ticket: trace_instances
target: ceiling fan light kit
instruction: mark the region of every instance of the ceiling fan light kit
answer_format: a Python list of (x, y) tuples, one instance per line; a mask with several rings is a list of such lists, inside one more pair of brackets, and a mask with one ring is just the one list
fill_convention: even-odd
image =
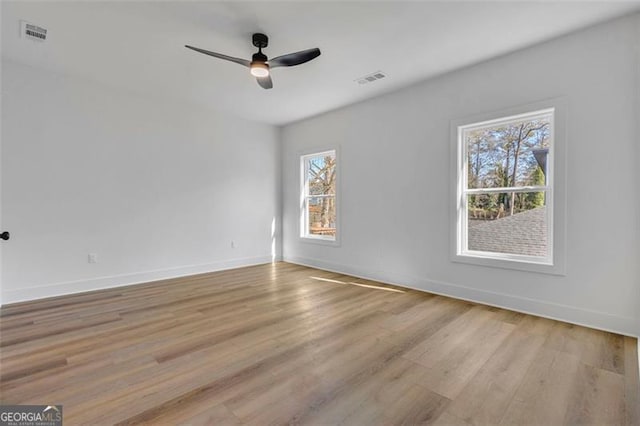
[(265, 34), (259, 33), (255, 33), (252, 37), (252, 44), (259, 49), (252, 57), (251, 61), (222, 54), (186, 45), (184, 46), (190, 49), (210, 56), (240, 64), (249, 68), (251, 73), (256, 79), (259, 85), (265, 89), (269, 89), (273, 87), (270, 72), (271, 68), (286, 66), (294, 66), (302, 64), (318, 57), (321, 53), (318, 48), (314, 48), (279, 56), (271, 60), (264, 54), (262, 53), (262, 49), (268, 47), (268, 38)]
[(269, 75), (269, 68), (267, 64), (262, 62), (252, 62), (250, 67), (250, 71), (253, 76), (258, 77), (265, 77)]

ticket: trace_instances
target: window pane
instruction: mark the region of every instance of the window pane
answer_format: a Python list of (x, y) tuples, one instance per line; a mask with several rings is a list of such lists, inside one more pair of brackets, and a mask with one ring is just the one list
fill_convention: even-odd
[(526, 120), (513, 121), (480, 128), (465, 130), (463, 136), (466, 149), (467, 176), (468, 188), (489, 188), (540, 185), (546, 185), (547, 158), (549, 151), (551, 124), (551, 114)]
[(309, 197), (307, 206), (308, 210), (307, 218), (308, 222), (308, 235), (318, 235), (335, 237), (336, 233), (336, 218), (335, 197), (331, 196), (332, 197)]
[(309, 195), (318, 195), (335, 194), (336, 176), (336, 162), (334, 154), (324, 154), (317, 156), (309, 157), (307, 160), (307, 179), (309, 187)]
[(532, 192), (528, 193), (511, 193), (477, 194), (468, 196), (468, 226), (467, 230), (468, 244), (468, 250), (545, 257), (548, 253), (548, 227), (544, 192)]

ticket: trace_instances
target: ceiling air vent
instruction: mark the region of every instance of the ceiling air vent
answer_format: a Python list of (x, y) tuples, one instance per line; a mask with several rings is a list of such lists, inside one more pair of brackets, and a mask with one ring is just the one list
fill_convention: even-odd
[(356, 82), (360, 85), (364, 85), (382, 79), (386, 77), (385, 73), (381, 71), (377, 71), (373, 73), (372, 73), (356, 79), (357, 80), (353, 80)]
[(25, 21), (20, 21), (21, 32), (21, 36), (28, 39), (40, 41), (45, 41), (47, 36), (47, 29), (41, 27), (30, 23)]

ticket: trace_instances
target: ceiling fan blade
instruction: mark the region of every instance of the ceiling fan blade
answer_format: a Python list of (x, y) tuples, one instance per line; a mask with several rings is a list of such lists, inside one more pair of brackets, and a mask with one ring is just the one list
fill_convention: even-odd
[(285, 66), (293, 66), (305, 63), (319, 56), (321, 53), (319, 48), (310, 49), (280, 56), (279, 56), (268, 61), (268, 63), (271, 68)]
[(186, 48), (211, 56), (225, 60), (237, 63), (244, 66), (249, 67), (250, 65), (250, 61), (244, 59), (233, 57), (226, 55), (206, 50), (194, 47), (187, 45), (185, 45)]
[(265, 77), (256, 77), (256, 79), (258, 83), (262, 88), (267, 89), (271, 89), (273, 86), (272, 80), (269, 74)]

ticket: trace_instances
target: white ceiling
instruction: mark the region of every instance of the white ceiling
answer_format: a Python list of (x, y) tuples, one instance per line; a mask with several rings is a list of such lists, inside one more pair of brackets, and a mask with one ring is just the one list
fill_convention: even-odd
[[(275, 124), (285, 124), (400, 88), (424, 79), (493, 57), (599, 22), (639, 10), (640, 1), (565, 1), (375, 2), (371, 1), (207, 2), (176, 1), (160, 2), (31, 2), (2, 0), (2, 56), (15, 61), (139, 92), (162, 100), (179, 99), (202, 104), (250, 119)], [(315, 60), (297, 67), (273, 70), (274, 90), (261, 90), (244, 67), (190, 51), (182, 46), (188, 44), (233, 56), (248, 58), (256, 51), (250, 41), (253, 32), (265, 32), (271, 39), (265, 53), (270, 57), (318, 46), (323, 54)], [(20, 19), (48, 28), (49, 32), (45, 44), (18, 37)], [(360, 85), (353, 80), (378, 70), (386, 72), (388, 77), (372, 84)]]

